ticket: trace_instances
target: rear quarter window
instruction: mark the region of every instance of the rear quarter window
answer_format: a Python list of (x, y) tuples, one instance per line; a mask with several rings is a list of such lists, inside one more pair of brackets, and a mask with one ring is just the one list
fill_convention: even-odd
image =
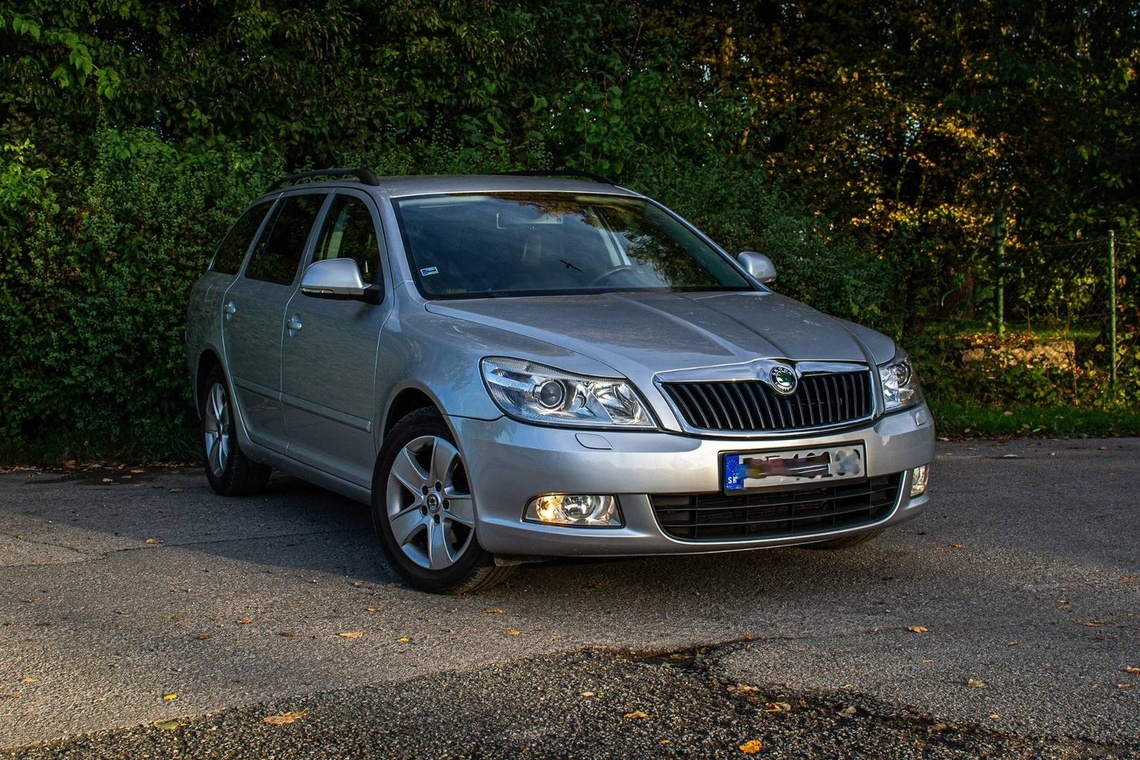
[(247, 252), (267, 213), (272, 204), (269, 200), (252, 206), (243, 213), (231, 228), (219, 246), (209, 268), (211, 271), (227, 274), (236, 274), (239, 270)]

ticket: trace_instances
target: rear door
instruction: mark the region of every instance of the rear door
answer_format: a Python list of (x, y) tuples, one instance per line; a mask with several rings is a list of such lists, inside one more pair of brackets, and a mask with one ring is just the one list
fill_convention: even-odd
[(358, 486), (369, 487), (375, 462), (374, 425), (377, 348), (381, 330), (390, 312), (390, 298), (384, 298), (385, 286), (381, 226), (373, 200), (366, 194), (341, 189), (332, 198), (315, 239), (312, 261), (346, 257), (356, 261), (365, 283), (374, 285), (378, 296), (371, 301), (343, 300), (311, 296), (295, 291), (286, 310), (287, 323), (282, 350), (282, 396), (290, 456)]
[(286, 306), (299, 281), (299, 266), (313, 226), (327, 193), (285, 195), (274, 207), (244, 270), (227, 291), (223, 303), (223, 340), (227, 363), (239, 411), (251, 440), (260, 445), (282, 452), (286, 449), (284, 421), (281, 402), (281, 352)]

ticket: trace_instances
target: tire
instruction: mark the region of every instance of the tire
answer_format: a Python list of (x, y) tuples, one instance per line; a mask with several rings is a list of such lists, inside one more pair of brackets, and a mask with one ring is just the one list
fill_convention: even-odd
[(815, 550), (841, 550), (855, 547), (861, 545), (874, 539), (886, 531), (880, 529), (856, 535), (830, 540), (811, 543), (802, 545), (800, 548)]
[(495, 566), (493, 557), (479, 546), (476, 534), (476, 509), (464, 461), (445, 422), (435, 408), (424, 408), (407, 415), (395, 425), (382, 446), (373, 482), (372, 495), (374, 528), (392, 566), (409, 585), (423, 591), (440, 594), (459, 594), (485, 589), (504, 580), (514, 568)]
[(219, 365), (210, 371), (201, 401), (200, 417), (203, 460), (207, 478), (214, 491), (221, 495), (230, 496), (257, 493), (265, 488), (271, 473), (271, 468), (248, 458), (241, 450), (237, 439), (233, 405), (224, 373)]

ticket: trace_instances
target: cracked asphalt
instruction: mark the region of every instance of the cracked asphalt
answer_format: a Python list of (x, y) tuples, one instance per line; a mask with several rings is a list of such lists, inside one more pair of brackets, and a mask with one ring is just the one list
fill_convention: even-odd
[(480, 595), (444, 599), (403, 588), (380, 556), (363, 507), (286, 477), (275, 477), (267, 494), (235, 500), (216, 497), (196, 470), (113, 468), (73, 476), (41, 472), (0, 474), (0, 748), (1, 757), (503, 757), (745, 756), (790, 757), (1138, 757), (1140, 749), (1140, 439), (939, 443), (930, 507), (923, 516), (858, 549), (836, 552), (785, 549), (754, 553), (603, 561), (564, 561), (522, 568), (509, 582)]

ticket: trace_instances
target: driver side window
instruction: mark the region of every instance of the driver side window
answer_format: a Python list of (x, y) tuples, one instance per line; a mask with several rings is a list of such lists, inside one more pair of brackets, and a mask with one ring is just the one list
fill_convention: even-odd
[(323, 225), (314, 255), (314, 261), (338, 258), (349, 258), (355, 260), (366, 284), (380, 284), (380, 251), (374, 221), (367, 205), (363, 200), (352, 195), (338, 194), (333, 199)]

